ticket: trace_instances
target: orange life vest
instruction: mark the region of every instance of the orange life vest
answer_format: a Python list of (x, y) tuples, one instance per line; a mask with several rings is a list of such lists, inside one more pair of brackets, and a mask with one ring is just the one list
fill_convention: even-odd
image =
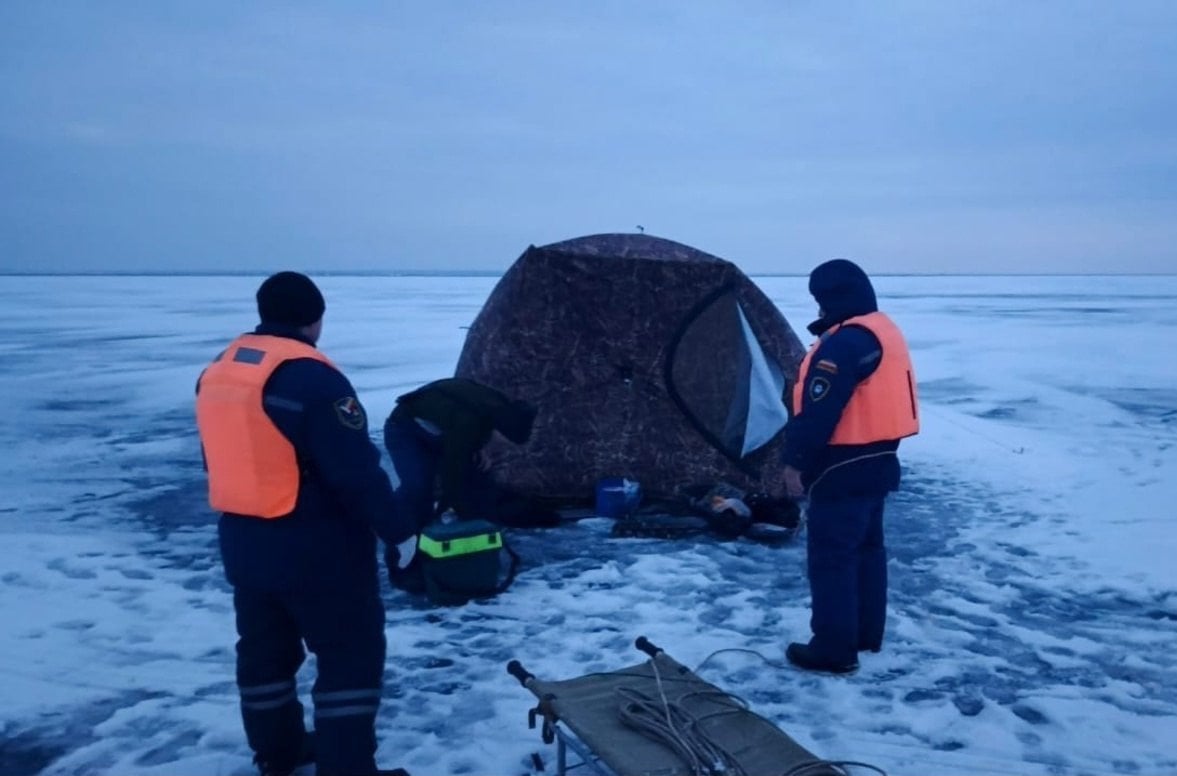
[(852, 317), (830, 329), (812, 346), (802, 362), (792, 394), (793, 413), (800, 414), (804, 387), (810, 370), (813, 357), (823, 340), (844, 325), (858, 325), (870, 330), (880, 342), (882, 349), (881, 361), (875, 371), (855, 388), (830, 439), (829, 444), (856, 445), (904, 438), (919, 433), (917, 389), (910, 354), (903, 335), (891, 319), (880, 311)]
[(333, 366), (327, 358), (312, 346), (292, 338), (264, 335), (245, 334), (233, 341), (201, 375), (196, 403), (197, 424), (208, 469), (209, 503), (215, 511), (266, 518), (277, 518), (290, 514), (296, 504), (300, 481), (299, 466), (293, 445), (277, 428), (263, 410), (263, 388), (277, 367), (292, 359), (310, 358)]

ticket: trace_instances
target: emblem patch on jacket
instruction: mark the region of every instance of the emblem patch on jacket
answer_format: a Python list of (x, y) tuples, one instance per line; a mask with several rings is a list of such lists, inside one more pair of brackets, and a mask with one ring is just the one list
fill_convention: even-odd
[(816, 377), (810, 382), (809, 393), (810, 399), (815, 402), (825, 398), (828, 393), (830, 386), (829, 382), (824, 377)]
[(366, 415), (361, 405), (355, 397), (349, 396), (340, 399), (335, 402), (334, 407), (338, 418), (344, 426), (354, 430), (362, 430), (366, 424)]
[(838, 368), (836, 363), (827, 359), (821, 359), (816, 364), (814, 368), (828, 372), (835, 375), (838, 373)]

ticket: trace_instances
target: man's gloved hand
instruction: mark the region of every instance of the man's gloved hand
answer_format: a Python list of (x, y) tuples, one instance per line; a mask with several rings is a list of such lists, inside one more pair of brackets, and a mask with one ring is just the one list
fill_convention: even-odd
[(387, 568), (389, 581), (393, 588), (417, 595), (425, 593), (426, 589), (424, 570), (420, 561), (420, 555), (416, 552), (418, 537), (415, 535), (396, 546), (386, 545), (385, 550), (385, 560)]
[(392, 548), (386, 559), (392, 566), (395, 557), (395, 567), (400, 570), (407, 568), (412, 561), (416, 552), (418, 540), (418, 536), (414, 535)]

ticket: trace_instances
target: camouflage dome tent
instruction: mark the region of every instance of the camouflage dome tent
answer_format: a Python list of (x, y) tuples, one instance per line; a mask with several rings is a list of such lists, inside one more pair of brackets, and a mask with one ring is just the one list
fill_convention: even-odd
[(784, 488), (779, 458), (785, 415), (781, 392), (793, 380), (804, 349), (778, 309), (734, 264), (679, 243), (642, 234), (602, 234), (527, 249), (498, 282), (467, 334), (455, 376), (473, 379), (535, 404), (539, 410), (532, 437), (525, 447), (492, 441), (498, 476), (506, 485), (531, 496), (573, 503), (589, 500), (600, 477), (625, 477), (640, 481), (644, 495), (660, 498), (679, 496), (685, 486), (722, 483), (783, 496)]

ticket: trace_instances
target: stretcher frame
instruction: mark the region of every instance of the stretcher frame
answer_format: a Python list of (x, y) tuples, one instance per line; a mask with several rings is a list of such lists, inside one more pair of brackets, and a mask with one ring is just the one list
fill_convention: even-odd
[[(601, 776), (687, 776), (742, 773), (748, 776), (783, 776), (788, 773), (809, 776), (844, 776), (846, 771), (815, 756), (771, 722), (747, 708), (742, 702), (692, 673), (642, 636), (634, 644), (650, 658), (643, 663), (607, 673), (594, 673), (568, 680), (543, 682), (512, 659), (506, 670), (538, 698), (538, 704), (527, 714), (530, 729), (542, 720), (541, 737), (546, 744), (557, 743), (556, 776), (584, 767)], [(630, 693), (638, 692), (668, 707), (686, 711), (695, 731), (721, 746), (733, 767), (729, 770), (702, 768), (669, 746), (623, 723), (620, 708)], [(569, 765), (569, 749), (580, 759)]]

